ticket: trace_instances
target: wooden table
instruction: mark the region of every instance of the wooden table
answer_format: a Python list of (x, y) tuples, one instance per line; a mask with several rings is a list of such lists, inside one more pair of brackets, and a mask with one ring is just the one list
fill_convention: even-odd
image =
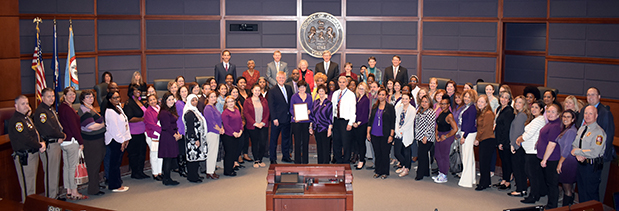
[[(322, 164), (275, 164), (270, 166), (267, 178), (266, 201), (268, 211), (291, 210), (299, 211), (308, 210), (324, 210), (353, 211), (352, 172), (349, 165), (345, 164), (338, 165)], [(307, 186), (303, 194), (288, 194), (284, 195), (276, 194), (277, 188), (281, 185), (285, 185), (276, 182), (276, 177), (288, 172), (297, 172), (300, 176), (318, 179), (337, 179), (343, 181), (335, 183), (317, 183)]]

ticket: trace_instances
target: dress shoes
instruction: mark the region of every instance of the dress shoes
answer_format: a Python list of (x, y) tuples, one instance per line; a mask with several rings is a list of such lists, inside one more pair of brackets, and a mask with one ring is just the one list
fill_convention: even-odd
[(373, 165), (371, 166), (366, 167), (367, 170), (374, 170), (375, 168)]
[(225, 176), (229, 176), (234, 177), (232, 176), (237, 176), (237, 173), (235, 172), (233, 172), (229, 174), (224, 173)]
[(154, 180), (158, 181), (162, 181), (163, 179), (161, 175), (157, 175), (157, 176), (154, 175), (152, 176)]
[(357, 165), (355, 169), (358, 170), (364, 169), (362, 168), (365, 166), (365, 162), (360, 162), (358, 163), (362, 165)]
[(293, 160), (289, 158), (282, 158), (282, 162), (293, 163)]
[(270, 160), (270, 164), (278, 164), (276, 160)]
[(201, 176), (197, 177), (202, 180), (206, 178), (202, 176)]
[(524, 197), (527, 193), (526, 191), (522, 191), (518, 192), (519, 191), (515, 191), (507, 193), (507, 195), (515, 197)]
[(208, 179), (213, 179), (215, 180), (219, 179), (219, 175), (218, 175), (215, 173), (211, 174), (207, 174), (206, 177)]
[(488, 186), (485, 186), (477, 185), (475, 189), (476, 191), (480, 191), (484, 190), (488, 188)]
[(177, 182), (179, 181), (172, 180), (168, 180), (170, 181), (163, 181), (162, 183), (166, 186), (175, 186), (181, 183)]
[(375, 174), (374, 173), (373, 178), (375, 178), (375, 179), (380, 177), (380, 175), (379, 174)]
[(521, 202), (527, 204), (532, 204), (536, 202), (538, 200), (533, 198), (533, 197), (528, 197), (520, 201)]
[(100, 196), (105, 194), (105, 192), (101, 191), (98, 192), (94, 194), (90, 194), (93, 195)]
[(423, 179), (423, 177), (415, 177), (415, 180), (418, 181)]
[(500, 190), (507, 190), (511, 189), (511, 184), (506, 186), (505, 184), (501, 185), (497, 188)]
[(202, 179), (198, 179), (193, 181), (192, 180), (188, 180), (189, 182), (194, 183), (201, 183), (204, 181)]
[(145, 177), (143, 176), (138, 174), (134, 175), (132, 173), (131, 178), (141, 180), (139, 179), (144, 179), (149, 177)]

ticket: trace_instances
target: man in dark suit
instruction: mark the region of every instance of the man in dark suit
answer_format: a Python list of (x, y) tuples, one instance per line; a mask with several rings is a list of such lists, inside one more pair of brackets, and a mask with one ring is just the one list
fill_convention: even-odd
[[(604, 199), (608, 178), (610, 166), (610, 162), (615, 158), (615, 151), (613, 146), (614, 132), (615, 128), (613, 115), (610, 111), (610, 108), (600, 102), (601, 94), (598, 88), (594, 87), (590, 87), (587, 91), (586, 95), (588, 104), (597, 108), (598, 117), (596, 122), (605, 132), (607, 136), (605, 152), (604, 153), (604, 163), (603, 168), (601, 174), (601, 180), (599, 188), (600, 198), (602, 200)], [(584, 123), (584, 116), (586, 105), (584, 109), (583, 107), (580, 112), (576, 121), (576, 125), (579, 129)]]
[(231, 54), (228, 50), (224, 50), (222, 53), (222, 62), (217, 64), (214, 69), (215, 75), (215, 79), (217, 83), (217, 84), (224, 83), (225, 83), (225, 78), (227, 74), (232, 74), (233, 78), (237, 78), (236, 71), (236, 65), (230, 63)]
[(276, 151), (278, 142), (278, 138), (281, 131), (281, 140), (282, 162), (292, 162), (290, 157), (291, 139), (291, 114), (289, 113), (290, 107), (289, 103), (294, 91), (289, 85), (285, 85), (286, 75), (284, 71), (279, 71), (276, 77), (277, 84), (271, 88), (267, 96), (272, 126), (271, 127), (270, 150), (270, 160), (271, 164), (277, 164), (277, 156)]
[(331, 52), (327, 50), (323, 52), (322, 56), (324, 60), (324, 61), (317, 64), (315, 68), (317, 74), (318, 72), (322, 73), (326, 75), (328, 80), (324, 83), (328, 84), (328, 82), (333, 81), (337, 82), (336, 80), (340, 73), (339, 66), (337, 63), (330, 61), (331, 57)]
[(400, 56), (396, 55), (395, 54), (392, 58), (392, 66), (385, 68), (384, 72), (383, 83), (381, 83), (386, 85), (388, 80), (393, 79), (400, 82), (400, 84), (409, 84), (407, 83), (408, 77), (408, 72), (406, 68), (400, 66), (401, 60)]
[[(298, 88), (297, 83), (301, 80), (300, 75), (300, 70), (296, 69), (293, 69), (293, 70), (290, 77), (287, 78), (285, 84), (290, 86), (292, 87), (295, 94), (298, 93)], [(306, 90), (306, 93), (311, 94), (311, 91), (308, 87)]]

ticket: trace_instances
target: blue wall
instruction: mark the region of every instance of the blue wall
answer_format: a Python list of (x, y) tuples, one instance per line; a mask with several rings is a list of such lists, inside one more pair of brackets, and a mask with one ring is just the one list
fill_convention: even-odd
[[(607, 97), (619, 99), (619, 95), (612, 94), (612, 86), (619, 81), (598, 75), (619, 75), (619, 65), (581, 63), (577, 62), (554, 62), (553, 57), (572, 57), (614, 59), (619, 58), (619, 24), (592, 24), (551, 22), (547, 23), (504, 23), (504, 37), (498, 37), (498, 17), (499, 5), (497, 0), (424, 0), (423, 5), (423, 36), (418, 31), (418, 0), (347, 0), (344, 6), (341, 0), (303, 0), (300, 13), (304, 16), (317, 12), (328, 12), (343, 20), (342, 9), (351, 20), (344, 23), (346, 29), (345, 46), (331, 58), (337, 63), (352, 62), (356, 73), (361, 65), (367, 65), (368, 56), (376, 56), (381, 69), (391, 65), (392, 49), (402, 57), (402, 66), (408, 68), (410, 74), (421, 73), (422, 82), (427, 83), (429, 77), (435, 76), (451, 78), (460, 84), (473, 82), (479, 78), (492, 82), (496, 81), (498, 56), (497, 45), (504, 38), (504, 50), (519, 52), (539, 52), (539, 56), (505, 55), (502, 82), (545, 85), (558, 88), (562, 93), (582, 95), (588, 86), (597, 85)], [(284, 53), (283, 58), (289, 65), (289, 69), (296, 67), (298, 30), (296, 1), (284, 0), (229, 0), (225, 2), (225, 11), (220, 11), (220, 0), (146, 0), (145, 34), (140, 34), (140, 0), (111, 0), (99, 1), (87, 0), (20, 0), (19, 14), (47, 14), (80, 15), (84, 18), (73, 20), (76, 51), (85, 56), (78, 56), (79, 74), (82, 87), (90, 87), (96, 84), (96, 68), (99, 75), (105, 71), (111, 71), (121, 86), (128, 84), (127, 78), (135, 71), (141, 71), (141, 36), (146, 38), (146, 75), (149, 83), (158, 78), (173, 78), (178, 75), (185, 75), (188, 81), (193, 81), (195, 76), (212, 75), (214, 65), (220, 62), (220, 49), (270, 49), (259, 53), (233, 53), (232, 58), (239, 75), (245, 70), (247, 59), (254, 59), (258, 70), (264, 75), (266, 64), (272, 60), (271, 49), (282, 49), (293, 53)], [(618, 18), (619, 0), (550, 0), (549, 9), (546, 1), (534, 0), (504, 0), (502, 10), (505, 18), (575, 18)], [(32, 54), (35, 43), (35, 30), (31, 20), (23, 19), (20, 23), (20, 51), (22, 55)], [(33, 93), (34, 78), (29, 58), (22, 56), (22, 93)], [(46, 19), (40, 26), (43, 53), (52, 53), (52, 20)], [(58, 20), (58, 34), (59, 52), (65, 53), (67, 49), (68, 19)], [(257, 24), (259, 30), (252, 32), (230, 31), (229, 24), (236, 23)], [(475, 52), (482, 56), (461, 55), (455, 56), (422, 55), (419, 62), (416, 55), (419, 51), (450, 52), (446, 55), (456, 55), (462, 52)], [(299, 52), (301, 59), (307, 59), (311, 70), (321, 60)], [(50, 58), (45, 57), (47, 81), (51, 84)], [(95, 18), (94, 14), (101, 15), (125, 15), (118, 18)], [(226, 26), (222, 36), (219, 16), (223, 15)], [(126, 55), (105, 55), (105, 52), (128, 51)], [(248, 18), (239, 20), (240, 16), (269, 16), (261, 19)], [(435, 20), (441, 18), (459, 18), (455, 22)], [(183, 20), (184, 15), (192, 18), (200, 16), (200, 20)], [(207, 49), (209, 53), (199, 53), (191, 49)], [(60, 58), (60, 70), (64, 68), (65, 58)], [(374, 21), (360, 18), (384, 17)], [(417, 70), (417, 63), (422, 63), (421, 70)], [(473, 22), (481, 18), (488, 22)], [(421, 35), (422, 47), (417, 45)], [(166, 50), (177, 51), (167, 55)], [(160, 20), (171, 17), (175, 20)], [(368, 53), (379, 49), (376, 54)], [(98, 67), (94, 63), (98, 57)]]

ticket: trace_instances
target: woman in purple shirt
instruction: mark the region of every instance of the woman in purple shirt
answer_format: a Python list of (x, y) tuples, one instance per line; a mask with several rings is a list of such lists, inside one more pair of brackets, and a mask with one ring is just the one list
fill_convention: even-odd
[(131, 136), (131, 140), (127, 146), (129, 165), (131, 169), (131, 178), (138, 179), (149, 178), (143, 171), (146, 152), (146, 142), (144, 118), (144, 112), (146, 109), (140, 99), (141, 92), (138, 85), (130, 85), (127, 93), (128, 99), (123, 109), (129, 120), (129, 125)]
[(387, 102), (387, 90), (381, 88), (378, 92), (378, 99), (377, 103), (373, 105), (369, 120), (368, 122), (372, 124), (367, 127), (368, 138), (372, 143), (375, 155), (375, 171), (374, 178), (386, 179), (389, 174), (389, 153), (393, 140), (395, 124), (395, 111), (393, 106)]
[(66, 135), (66, 139), (61, 143), (61, 147), (63, 154), (63, 180), (67, 193), (67, 198), (74, 200), (88, 199), (88, 197), (83, 195), (78, 192), (74, 173), (79, 161), (79, 150), (84, 148), (80, 128), (80, 119), (76, 112), (72, 107), (73, 102), (75, 101), (76, 95), (75, 89), (72, 87), (68, 87), (63, 90), (63, 95), (60, 100), (61, 103), (58, 108), (58, 119), (63, 128), (63, 131)]
[(179, 175), (183, 177), (187, 177), (187, 171), (186, 166), (187, 162), (185, 154), (185, 146), (184, 148), (185, 140), (185, 126), (182, 120), (183, 110), (185, 106), (188, 94), (189, 94), (187, 86), (179, 86), (178, 90), (175, 96), (176, 100), (177, 100), (175, 104), (176, 110), (179, 117), (177, 120), (177, 126), (179, 134), (183, 136), (178, 142), (178, 148), (179, 152), (177, 161), (178, 163), (178, 171)]
[(331, 146), (331, 142), (330, 138), (332, 134), (332, 102), (327, 98), (328, 88), (324, 85), (320, 85), (317, 87), (317, 91), (319, 98), (314, 101), (313, 109), (310, 115), (310, 134), (314, 134), (316, 140), (318, 161), (317, 159), (317, 164), (328, 164), (330, 159)]
[(460, 140), (461, 145), (462, 143), (461, 152), (463, 165), (463, 169), (460, 180), (458, 184), (463, 187), (473, 187), (476, 181), (475, 170), (474, 144), (477, 134), (477, 128), (476, 124), (477, 112), (474, 103), (477, 99), (477, 93), (473, 90), (468, 90), (463, 93), (464, 108), (458, 116), (459, 117), (456, 121), (459, 130), (456, 134), (456, 140)]
[(149, 106), (146, 110), (144, 114), (144, 119), (146, 135), (146, 141), (149, 147), (150, 151), (150, 159), (149, 159), (151, 166), (153, 179), (158, 181), (162, 181), (161, 171), (163, 159), (157, 157), (158, 153), (159, 138), (161, 133), (161, 127), (158, 121), (158, 116), (160, 108), (156, 94), (149, 94), (147, 97), (147, 101)]
[(167, 186), (172, 185), (178, 185), (178, 182), (171, 179), (170, 174), (175, 164), (178, 154), (178, 146), (177, 142), (183, 137), (178, 132), (178, 128), (176, 122), (179, 117), (176, 111), (175, 104), (176, 100), (173, 94), (169, 92), (166, 92), (163, 97), (160, 111), (158, 115), (158, 119), (161, 125), (161, 133), (159, 141), (158, 157), (163, 159), (162, 168), (162, 183)]
[(548, 194), (548, 202), (546, 206), (548, 208), (556, 208), (558, 205), (558, 196), (559, 192), (558, 187), (558, 182), (559, 176), (556, 170), (561, 156), (560, 147), (557, 147), (557, 138), (561, 132), (562, 128), (559, 116), (563, 109), (557, 104), (553, 103), (547, 107), (546, 116), (549, 122), (540, 130), (540, 134), (537, 143), (537, 158), (540, 159), (540, 164), (543, 169), (544, 178), (528, 178), (531, 179), (538, 179), (546, 181), (538, 184), (543, 184), (547, 186)]
[(207, 144), (208, 148), (206, 164), (206, 179), (217, 179), (220, 177), (215, 172), (216, 168), (216, 164), (218, 159), (218, 154), (220, 142), (220, 135), (225, 133), (222, 124), (221, 113), (217, 110), (216, 106), (217, 100), (217, 94), (215, 91), (211, 91), (206, 94), (207, 100), (207, 104), (204, 109), (203, 114), (207, 124)]
[(574, 124), (576, 112), (570, 109), (568, 109), (562, 113), (561, 117), (562, 127), (562, 131), (557, 138), (557, 141), (560, 147), (561, 155), (557, 168), (557, 172), (559, 173), (559, 181), (562, 185), (564, 194), (562, 206), (568, 206), (572, 204), (574, 199), (574, 186), (573, 186), (576, 181), (577, 159), (571, 154), (572, 148), (572, 143), (575, 139), (577, 135), (577, 130)]
[(292, 115), (291, 122), (292, 133), (294, 137), (294, 160), (295, 164), (308, 164), (308, 158), (309, 134), (309, 130), (310, 120), (296, 120), (294, 108), (295, 104), (306, 104), (308, 116), (311, 113), (313, 102), (310, 94), (306, 93), (307, 84), (304, 80), (300, 80), (297, 84), (298, 92), (294, 94), (291, 98), (290, 103), (290, 114)]
[(359, 170), (363, 168), (365, 164), (366, 145), (365, 142), (367, 135), (367, 125), (369, 117), (370, 105), (370, 101), (367, 95), (368, 87), (365, 82), (361, 82), (357, 87), (356, 92), (357, 99), (356, 110), (356, 120), (353, 124), (352, 135), (353, 133), (353, 142), (357, 150), (354, 159), (358, 159), (359, 162), (357, 164), (356, 169)]
[(233, 97), (229, 96), (225, 98), (225, 108), (221, 115), (223, 127), (225, 131), (222, 142), (224, 146), (225, 155), (224, 160), (224, 176), (236, 176), (237, 174), (234, 170), (234, 162), (238, 157), (238, 150), (237, 148), (239, 144), (240, 138), (243, 132), (243, 126), (242, 117), (239, 109), (237, 109), (235, 105), (236, 101)]

